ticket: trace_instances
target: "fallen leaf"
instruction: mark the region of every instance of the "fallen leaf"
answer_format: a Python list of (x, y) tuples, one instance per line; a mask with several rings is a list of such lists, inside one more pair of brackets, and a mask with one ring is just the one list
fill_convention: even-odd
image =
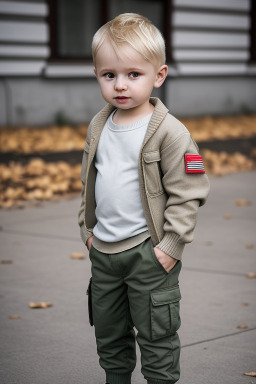
[(255, 161), (244, 155), (240, 153), (236, 152), (232, 154), (223, 151), (221, 152), (215, 152), (207, 149), (201, 150), (204, 161), (205, 167), (208, 173), (210, 173), (219, 176), (232, 173), (251, 170), (255, 168)]
[(225, 214), (223, 217), (224, 219), (229, 220), (231, 217), (231, 215), (229, 214)]
[(12, 264), (13, 263), (12, 260), (1, 260), (1, 264)]
[(246, 243), (246, 248), (249, 249), (253, 249), (254, 248), (254, 244), (250, 243), (248, 243), (247, 245)]
[(242, 325), (238, 325), (237, 328), (240, 329), (244, 329), (248, 328), (248, 326), (244, 324), (240, 324)]
[(244, 373), (244, 375), (254, 377), (256, 377), (256, 372), (247, 372), (249, 373)]
[(256, 148), (255, 148), (251, 151), (250, 155), (252, 155), (250, 156), (256, 158)]
[(10, 314), (9, 319), (19, 319), (22, 317), (15, 315), (11, 315)]
[(1, 207), (9, 209), (10, 208), (14, 205), (13, 200), (6, 200), (8, 201), (1, 202)]
[(253, 272), (251, 272), (246, 275), (248, 278), (256, 278), (256, 274)]
[(53, 305), (52, 303), (42, 302), (38, 303), (30, 302), (29, 305), (30, 308), (34, 309), (41, 308), (45, 308), (52, 307)]
[(71, 254), (70, 257), (72, 259), (78, 259), (80, 260), (85, 259), (85, 255), (83, 253), (75, 252)]
[(236, 199), (236, 205), (239, 206), (248, 206), (252, 205), (251, 201), (241, 198), (240, 199)]
[(239, 304), (242, 306), (248, 306), (250, 304), (248, 303), (244, 302)]

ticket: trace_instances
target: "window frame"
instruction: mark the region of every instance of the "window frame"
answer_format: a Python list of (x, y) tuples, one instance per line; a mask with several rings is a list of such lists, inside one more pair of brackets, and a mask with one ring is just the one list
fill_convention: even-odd
[[(59, 54), (58, 49), (58, 44), (57, 33), (58, 29), (57, 8), (57, 0), (47, 0), (48, 7), (49, 11), (48, 15), (47, 20), (49, 27), (49, 40), (50, 54), (48, 58), (48, 62), (53, 63), (86, 63), (92, 63), (92, 56), (63, 56)], [(172, 44), (172, 22), (173, 0), (161, 0), (163, 8), (163, 35), (165, 39), (166, 45), (166, 59), (167, 63), (173, 63)], [(109, 0), (100, 0), (101, 16), (100, 14), (101, 25), (105, 24), (109, 19)]]
[(255, 0), (251, 0), (250, 13), (251, 22), (250, 33), (250, 55), (249, 64), (256, 64), (256, 4)]

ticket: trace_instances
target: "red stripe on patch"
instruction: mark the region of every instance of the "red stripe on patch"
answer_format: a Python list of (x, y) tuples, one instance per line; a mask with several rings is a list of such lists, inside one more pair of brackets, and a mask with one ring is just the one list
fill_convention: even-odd
[(190, 154), (185, 154), (185, 159), (186, 173), (205, 173), (205, 171), (203, 163), (202, 156), (198, 155)]

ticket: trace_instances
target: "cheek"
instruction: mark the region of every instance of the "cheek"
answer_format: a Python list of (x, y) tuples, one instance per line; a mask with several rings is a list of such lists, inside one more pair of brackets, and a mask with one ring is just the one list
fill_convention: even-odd
[(108, 87), (105, 85), (107, 84), (101, 81), (99, 81), (99, 85), (101, 90), (101, 93), (104, 94), (108, 92)]
[(110, 87), (109, 83), (103, 82), (100, 81), (99, 83), (101, 90), (102, 93), (105, 94), (109, 93), (110, 91)]

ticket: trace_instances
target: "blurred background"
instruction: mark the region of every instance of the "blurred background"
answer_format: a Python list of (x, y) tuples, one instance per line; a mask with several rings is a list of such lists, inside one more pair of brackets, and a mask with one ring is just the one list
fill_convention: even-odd
[(90, 120), (105, 103), (101, 96), (93, 71), (91, 52), (91, 41), (94, 33), (105, 22), (122, 12), (136, 12), (147, 16), (162, 32), (166, 41), (167, 61), (169, 68), (168, 77), (163, 87), (153, 94), (162, 99), (172, 114), (181, 119), (199, 144), (208, 172), (217, 175), (246, 170), (255, 169), (256, 117), (256, 2), (252, 0), (101, 0), (94, 1), (83, 0), (10, 0), (0, 2), (0, 108), (1, 190), (0, 207), (24, 206), (26, 201), (35, 202), (75, 194), (80, 190), (80, 166), (87, 126)]

